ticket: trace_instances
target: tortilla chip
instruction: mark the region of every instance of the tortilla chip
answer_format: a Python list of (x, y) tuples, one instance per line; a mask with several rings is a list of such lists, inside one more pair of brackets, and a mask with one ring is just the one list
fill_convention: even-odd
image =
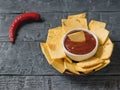
[(103, 46), (99, 46), (95, 56), (101, 59), (106, 59), (110, 58), (110, 57), (112, 54), (113, 48), (114, 46), (110, 39), (108, 38), (104, 45)]
[(87, 74), (93, 71), (97, 68), (101, 67), (103, 64), (104, 63), (101, 63), (97, 65), (89, 68), (83, 68), (79, 66), (76, 65), (75, 68), (77, 71), (82, 72), (85, 74)]
[(52, 59), (59, 59), (65, 57), (65, 55), (64, 51), (62, 47), (62, 39), (64, 34), (64, 30), (63, 32), (62, 27), (56, 27), (58, 28), (49, 29), (48, 33), (47, 42), (46, 40), (48, 51), (49, 52)]
[(80, 18), (86, 18), (86, 13), (80, 13), (82, 14), (70, 15), (69, 14), (68, 19), (70, 19), (77, 18), (75, 19)]
[(110, 63), (110, 59), (106, 59), (108, 60), (105, 60), (104, 64), (100, 67), (95, 69), (95, 71), (97, 71), (105, 67)]
[(62, 59), (57, 59), (59, 60), (54, 60), (51, 64), (55, 69), (62, 73), (64, 73), (65, 69), (64, 64), (64, 60)]
[(48, 43), (57, 42), (55, 41), (63, 42), (61, 41), (65, 32), (66, 31), (62, 30), (62, 27), (55, 27), (57, 28), (53, 28), (48, 30), (48, 34), (46, 42)]
[(76, 32), (68, 35), (68, 37), (69, 37), (71, 41), (76, 42), (82, 42), (86, 41), (85, 35), (83, 31), (78, 31), (80, 32)]
[(88, 59), (77, 63), (77, 66), (84, 68), (87, 68), (98, 65), (99, 64), (104, 62), (105, 61), (96, 57), (92, 57)]
[(96, 30), (101, 28), (105, 28), (106, 27), (106, 23), (94, 20), (91, 20), (89, 24), (89, 29), (92, 30)]
[(109, 32), (109, 31), (103, 28), (101, 29), (93, 30), (95, 29), (91, 30), (94, 34), (95, 32), (95, 34), (98, 38), (99, 42), (100, 45), (104, 44), (107, 38), (108, 38)]
[(79, 72), (75, 70), (75, 63), (70, 63), (66, 60), (64, 60), (64, 66), (66, 70), (68, 70), (73, 73), (79, 75), (80, 73)]
[(62, 73), (65, 71), (64, 64), (64, 60), (62, 59), (55, 60), (51, 59), (51, 58), (47, 49), (46, 43), (40, 43), (40, 44), (42, 51), (46, 58), (49, 64), (50, 64), (57, 70)]
[[(66, 32), (67, 32), (73, 29), (78, 28), (83, 28), (88, 29), (87, 21), (86, 17), (86, 13), (81, 13), (83, 14), (72, 15), (68, 16), (68, 19), (62, 19), (62, 27), (58, 27), (50, 29), (49, 29), (47, 38), (46, 43), (40, 43), (41, 49), (47, 60), (49, 64), (50, 64), (57, 70), (62, 73), (64, 73), (66, 71), (70, 71), (72, 73), (80, 75), (79, 71), (85, 74), (87, 74), (94, 71), (97, 71), (103, 68), (109, 64), (110, 63), (110, 59), (109, 59), (111, 55), (113, 50), (113, 46), (114, 46), (110, 39), (108, 38), (109, 32), (109, 31), (105, 29), (106, 25), (106, 23), (93, 20), (89, 23), (89, 29), (94, 33), (95, 33), (98, 38), (100, 46), (99, 46), (95, 56), (89, 59), (82, 61), (78, 62), (77, 64), (72, 62), (72, 60), (66, 56), (62, 47), (62, 39)], [(82, 40), (84, 39), (82, 36)], [(81, 36), (80, 34), (79, 36)], [(77, 38), (78, 40), (78, 37)]]
[(50, 65), (53, 61), (53, 59), (51, 59), (50, 55), (47, 49), (46, 43), (40, 43), (41, 49), (47, 60)]
[(62, 19), (62, 24), (63, 30), (67, 32), (73, 29), (78, 28), (83, 28), (88, 29), (87, 23), (87, 19), (85, 18), (81, 18), (77, 19)]
[(66, 56), (62, 47), (61, 43), (58, 42), (60, 41), (57, 41), (53, 43), (46, 43), (48, 51), (51, 57), (51, 59), (57, 59), (64, 58)]
[(68, 61), (70, 63), (72, 63), (72, 60), (68, 57), (67, 56), (63, 58)]

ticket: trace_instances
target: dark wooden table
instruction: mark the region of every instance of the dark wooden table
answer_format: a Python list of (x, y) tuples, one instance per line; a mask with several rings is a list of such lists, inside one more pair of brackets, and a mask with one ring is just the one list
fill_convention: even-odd
[[(120, 0), (0, 0), (0, 90), (120, 90)], [(78, 76), (69, 76), (61, 74), (58, 72), (48, 64), (44, 56), (41, 51), (39, 44), (41, 42), (45, 41), (46, 39), (48, 29), (51, 28), (56, 27), (61, 25), (61, 19), (63, 18), (67, 18), (68, 15), (81, 13), (86, 11), (89, 22), (92, 19), (99, 20), (107, 23), (107, 28), (110, 32), (110, 37), (114, 43), (115, 46), (114, 49), (110, 65), (103, 69), (97, 72), (84, 77)], [(18, 15), (28, 11), (35, 11), (40, 13), (41, 15), (45, 20), (43, 23), (33, 23), (27, 24), (23, 26), (19, 29), (19, 31), (16, 42), (13, 46), (9, 41), (8, 35), (9, 27), (12, 21)]]

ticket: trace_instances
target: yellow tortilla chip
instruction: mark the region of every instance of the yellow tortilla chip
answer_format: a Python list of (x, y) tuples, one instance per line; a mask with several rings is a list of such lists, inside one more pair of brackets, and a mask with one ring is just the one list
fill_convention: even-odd
[(87, 19), (85, 18), (81, 18), (77, 19), (62, 19), (62, 26), (64, 31), (66, 31), (66, 32), (76, 28), (81, 28), (88, 29), (87, 23)]
[(68, 70), (73, 73), (79, 75), (80, 73), (79, 72), (75, 70), (75, 63), (70, 63), (66, 60), (64, 60), (64, 66), (66, 70)]
[(46, 40), (47, 44), (47, 47), (49, 52), (52, 59), (56, 59), (65, 58), (69, 61), (67, 62), (71, 62), (69, 63), (73, 62), (68, 58), (66, 56), (62, 47), (62, 40), (64, 33), (64, 32), (61, 27), (56, 27), (58, 28), (49, 29), (48, 33), (47, 42)]
[(96, 33), (94, 34), (98, 37), (99, 43), (100, 45), (104, 44), (107, 38), (108, 38), (109, 32), (109, 31), (103, 28), (102, 29), (92, 30), (90, 30), (94, 33)]
[(80, 13), (82, 14), (70, 15), (69, 14), (68, 19), (79, 18), (86, 18), (86, 13)]
[(65, 70), (64, 65), (64, 60), (63, 59), (59, 59), (55, 60), (51, 59), (51, 58), (47, 49), (46, 43), (40, 43), (40, 44), (42, 51), (46, 58), (49, 64), (50, 64), (57, 70), (62, 73), (64, 73)]
[(62, 47), (61, 42), (60, 44), (58, 40), (58, 43), (57, 41), (53, 43), (46, 43), (48, 51), (52, 59), (57, 59), (64, 58), (66, 56)]
[(67, 19), (62, 19), (61, 23), (62, 21), (62, 27), (68, 26), (67, 25)]
[(105, 28), (106, 27), (106, 23), (94, 20), (91, 20), (89, 24), (89, 29), (92, 30), (96, 30), (101, 28)]
[(50, 65), (53, 61), (53, 59), (51, 59), (50, 55), (47, 49), (46, 43), (40, 43), (41, 49), (47, 60)]
[(52, 59), (59, 59), (65, 57), (65, 55), (64, 51), (62, 47), (62, 39), (64, 34), (64, 30), (63, 32), (62, 27), (56, 27), (58, 28), (49, 29), (48, 33), (47, 42), (46, 40), (48, 51), (49, 52)]
[(62, 59), (57, 59), (59, 60), (54, 60), (51, 64), (55, 69), (62, 73), (64, 73), (65, 69), (64, 64), (64, 60)]
[(72, 60), (68, 57), (67, 56), (63, 58), (68, 61), (70, 63), (72, 63)]
[(105, 67), (110, 63), (110, 59), (106, 59), (108, 60), (105, 60), (104, 64), (100, 67), (95, 69), (95, 71), (97, 71)]
[(103, 64), (104, 63), (101, 63), (97, 65), (89, 68), (83, 68), (79, 66), (76, 65), (75, 69), (80, 72), (84, 72), (82, 73), (87, 74), (93, 71), (97, 68), (101, 67)]
[(71, 41), (76, 42), (82, 42), (86, 41), (85, 35), (83, 31), (78, 31), (80, 32), (76, 32), (68, 35), (68, 37), (69, 37)]
[(48, 34), (46, 42), (47, 43), (57, 42), (55, 41), (59, 42), (57, 41), (61, 42), (63, 41), (61, 41), (65, 32), (66, 31), (62, 30), (62, 27), (55, 27), (57, 28), (53, 28), (48, 30)]
[(108, 38), (104, 45), (103, 46), (99, 46), (95, 56), (101, 59), (106, 59), (110, 58), (110, 57), (112, 54), (113, 48), (114, 46), (110, 39)]
[(88, 68), (99, 64), (104, 62), (105, 61), (96, 57), (92, 57), (86, 60), (82, 61), (81, 61), (77, 63), (77, 66), (84, 68)]
[(63, 32), (62, 27), (58, 27), (56, 28), (50, 29), (48, 32), (47, 42), (46, 40), (47, 46), (48, 52), (49, 52), (52, 59), (59, 59), (65, 57), (65, 55), (64, 51), (62, 47), (62, 39), (64, 34), (64, 30)]
[[(100, 46), (99, 47), (97, 51), (95, 56), (91, 58), (77, 63), (77, 64), (72, 62), (72, 60), (66, 56), (62, 47), (62, 39), (65, 33), (69, 31), (70, 30), (77, 28), (83, 28), (88, 29), (87, 21), (86, 17), (86, 13), (81, 13), (83, 14), (72, 15), (68, 16), (68, 19), (62, 19), (62, 27), (58, 27), (50, 29), (49, 29), (47, 38), (46, 43), (40, 43), (41, 49), (47, 60), (49, 64), (50, 64), (57, 70), (62, 73), (64, 73), (66, 71), (70, 71), (72, 73), (80, 75), (79, 71), (80, 72), (84, 72), (82, 73), (87, 74), (93, 71), (93, 70), (97, 71), (103, 68), (109, 64), (110, 63), (110, 59), (109, 59), (111, 55), (113, 50), (113, 46), (114, 46), (110, 39), (108, 38), (109, 32), (109, 31), (105, 29), (106, 25), (106, 23), (93, 20), (89, 23), (89, 29), (94, 33), (95, 33), (98, 38)], [(77, 41), (85, 41), (85, 36), (82, 34), (78, 34), (77, 38), (76, 39), (76, 35), (69, 34), (69, 38), (73, 38), (70, 40)]]

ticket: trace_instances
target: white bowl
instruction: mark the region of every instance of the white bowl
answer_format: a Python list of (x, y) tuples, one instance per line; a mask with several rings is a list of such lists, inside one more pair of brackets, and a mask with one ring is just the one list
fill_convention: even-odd
[[(89, 30), (81, 28), (76, 28), (66, 33), (63, 38), (62, 42), (62, 46), (66, 55), (70, 58), (75, 61), (80, 61), (85, 60), (93, 56), (93, 54), (94, 56), (96, 52), (98, 47), (98, 40), (95, 34)], [(80, 55), (81, 54), (74, 54), (70, 52), (65, 48), (64, 43), (64, 42), (66, 38), (69, 33), (73, 32), (74, 31), (84, 31), (90, 34), (94, 37), (96, 41), (96, 45), (94, 49), (90, 52), (89, 53)]]

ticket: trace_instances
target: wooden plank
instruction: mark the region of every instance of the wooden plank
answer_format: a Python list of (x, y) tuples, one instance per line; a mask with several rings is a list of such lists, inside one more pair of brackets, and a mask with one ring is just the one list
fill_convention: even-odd
[[(72, 0), (66, 1), (68, 0), (63, 0), (65, 5), (67, 6), (67, 10), (65, 11), (72, 12), (79, 11), (77, 12), (82, 11), (108, 11), (106, 12), (111, 11), (120, 11), (120, 8), (118, 8), (120, 4), (120, 1), (118, 0), (86, 0), (85, 2), (80, 0)], [(85, 7), (82, 7), (83, 6)]]
[(53, 1), (49, 0), (43, 0), (45, 1), (40, 0), (36, 0), (38, 1), (34, 0), (28, 0), (24, 1), (22, 0), (18, 0), (13, 2), (12, 0), (4, 0), (6, 1), (2, 0), (0, 2), (0, 12), (5, 13), (18, 13), (28, 11), (44, 12), (50, 12), (51, 10), (51, 12), (55, 11), (64, 10), (63, 7), (64, 7), (62, 3), (61, 4), (60, 0), (55, 1), (51, 0)]
[(95, 0), (86, 0), (88, 1), (84, 0), (85, 1), (81, 0), (56, 0), (58, 1), (50, 0), (43, 0), (45, 1), (39, 0), (28, 0), (22, 1), (24, 0), (18, 0), (13, 2), (12, 0), (1, 0), (0, 3), (0, 13), (22, 13), (28, 11), (44, 12), (72, 12), (79, 11), (77, 12), (92, 11), (120, 11), (120, 10), (119, 6), (120, 2), (119, 0), (101, 0), (103, 1)]
[[(44, 56), (40, 48), (39, 43), (40, 42), (16, 42), (16, 44), (12, 45), (11, 43), (7, 42), (0, 42), (0, 75), (5, 75), (10, 74), (15, 75), (13, 74), (22, 75), (62, 75), (49, 65)], [(119, 62), (120, 58), (119, 54), (120, 48), (120, 42), (114, 42), (115, 46), (113, 54), (111, 60), (111, 64), (107, 67), (97, 72), (92, 74), (93, 75), (120, 75), (120, 71)]]
[[(96, 90), (98, 89), (98, 90), (118, 90), (118, 88), (116, 83), (117, 83), (117, 81), (113, 79), (110, 79), (109, 75), (108, 77), (104, 77), (104, 76), (101, 77), (100, 78), (99, 77), (92, 78), (90, 79), (90, 77), (88, 79), (87, 78), (85, 79), (85, 84), (84, 81), (83, 82), (81, 85), (83, 88), (86, 87), (86, 89), (89, 88), (90, 90), (93, 90), (93, 88), (95, 89), (96, 88)], [(79, 86), (79, 83), (77, 85), (74, 86), (78, 88), (78, 87), (81, 87)], [(114, 77), (111, 77), (111, 78), (114, 78)], [(118, 78), (118, 80), (120, 79)], [(102, 79), (100, 80), (100, 79)], [(85, 85), (87, 85), (85, 86)], [(87, 87), (87, 86), (89, 86)], [(99, 78), (99, 79), (98, 79)], [(83, 80), (84, 80), (84, 79)], [(87, 80), (88, 80), (88, 81)], [(82, 82), (82, 81), (81, 81)], [(87, 81), (87, 82), (86, 82)], [(77, 86), (78, 85), (78, 86)], [(94, 86), (95, 86), (95, 87)]]
[[(46, 21), (42, 22), (37, 22), (29, 23), (25, 25), (24, 25), (20, 28), (18, 30), (19, 32), (17, 34), (17, 41), (45, 41), (47, 36), (47, 32), (49, 28), (51, 28), (56, 27), (61, 25), (61, 19), (65, 17), (63, 16), (66, 14), (58, 13), (41, 13), (42, 18)], [(0, 14), (0, 41), (9, 41), (9, 40), (8, 36), (9, 30), (10, 25), (14, 19), (18, 14)]]
[(3, 74), (15, 74), (19, 75), (17, 74), (26, 75), (40, 75), (38, 74), (44, 75), (46, 73), (47, 75), (55, 73), (53, 74), (60, 74), (50, 66), (47, 62), (41, 51), (39, 44), (39, 42), (19, 42), (14, 45), (10, 44), (12, 43), (6, 42), (0, 42), (0, 47), (1, 45), (0, 52), (0, 73)]
[(89, 0), (90, 4), (91, 4), (89, 10), (90, 11), (120, 11), (120, 8), (118, 8), (120, 4), (120, 1), (118, 0)]
[[(13, 2), (12, 0), (0, 0), (0, 90), (98, 90), (119, 90), (120, 88), (120, 72), (119, 61), (120, 57), (119, 53), (120, 49), (120, 40), (119, 36), (120, 30), (119, 32), (120, 26), (119, 20), (120, 16), (120, 7), (119, 9), (120, 1), (118, 0), (104, 0), (100, 1), (96, 0), (88, 0), (86, 1), (80, 0), (28, 0), (22, 1), (24, 0), (17, 0)], [(63, 75), (58, 72), (48, 64), (43, 54), (40, 49), (39, 42), (44, 41), (46, 40), (47, 32), (49, 28), (52, 28), (61, 25), (61, 19), (66, 17), (71, 14), (75, 14), (87, 11), (87, 15), (89, 19), (93, 19), (103, 21), (107, 23), (107, 29), (110, 30), (110, 36), (115, 45), (114, 51), (111, 60), (111, 64), (104, 69), (101, 70), (97, 72), (84, 77), (78, 76), (69, 76)], [(26, 12), (27, 11), (35, 11), (40, 13), (41, 15), (45, 20), (45, 22), (39, 23), (30, 23), (25, 25), (19, 29), (19, 31), (16, 42), (13, 46), (9, 41), (8, 34), (10, 24), (16, 16), (20, 13)], [(100, 12), (103, 11), (105, 12)]]
[(88, 5), (89, 3), (88, 1), (84, 1), (80, 0), (79, 1), (75, 0), (76, 1), (70, 0), (69, 1), (63, 0), (54, 0), (56, 1), (52, 0), (47, 0), (41, 1), (43, 0), (36, 0), (38, 1), (34, 0), (30, 0), (22, 1), (23, 0), (14, 1), (14, 2), (10, 0), (1, 0), (0, 3), (0, 13), (19, 13), (27, 11), (31, 11), (42, 12), (59, 12), (57, 11), (62, 12), (64, 12), (73, 10), (73, 11), (75, 10), (80, 11), (84, 11), (88, 9)]
[(118, 89), (120, 89), (120, 81), (118, 81)]
[(90, 11), (89, 10), (90, 6), (91, 2), (90, 4), (89, 0), (84, 0), (86, 1), (80, 0), (61, 0), (61, 2), (64, 6), (65, 12), (77, 12), (75, 11), (80, 12)]
[(45, 85), (48, 85), (44, 87), (48, 87), (47, 86), (49, 87), (45, 89), (47, 90), (72, 90), (71, 87), (71, 80), (67, 79), (68, 76), (64, 77), (66, 76), (45, 76)]
[(118, 89), (117, 84), (117, 80), (119, 81), (120, 78), (118, 76), (118, 80), (116, 77), (116, 79), (113, 77), (110, 78), (108, 75), (107, 77), (101, 76), (99, 77), (95, 76), (97, 77), (91, 76), (93, 77), (89, 76), (83, 77), (67, 76), (58, 77), (60, 76), (58, 76), (54, 76), (56, 77), (51, 77), (51, 81), (53, 90), (62, 90), (60, 89), (67, 90), (98, 90), (96, 89), (101, 90), (116, 90)]
[(42, 76), (38, 77), (32, 76), (34, 77), (28, 76), (0, 76), (0, 90), (45, 90), (44, 83), (44, 77)]
[[(43, 22), (39, 23), (35, 23), (35, 22), (27, 24), (21, 27), (19, 30), (17, 38), (17, 41), (45, 41), (47, 36), (47, 32), (49, 28), (53, 28), (61, 25), (61, 20), (62, 18), (66, 18), (67, 16), (71, 14), (76, 14), (80, 12), (76, 12), (74, 13), (41, 13), (41, 16), (46, 20)], [(110, 37), (112, 40), (113, 41), (120, 41), (119, 32), (120, 34), (120, 26), (119, 28), (120, 24), (119, 22), (120, 20), (120, 12), (89, 12), (87, 13), (88, 21), (90, 21), (92, 19), (99, 20), (97, 21), (102, 21), (107, 23), (107, 28), (110, 32)], [(0, 41), (9, 41), (8, 35), (9, 29), (9, 27), (12, 21), (18, 14), (0, 14)]]
[(0, 90), (119, 90), (118, 83), (119, 85), (118, 81), (120, 81), (120, 76), (95, 76), (97, 77), (93, 76), (79, 77), (67, 76), (0, 76)]

